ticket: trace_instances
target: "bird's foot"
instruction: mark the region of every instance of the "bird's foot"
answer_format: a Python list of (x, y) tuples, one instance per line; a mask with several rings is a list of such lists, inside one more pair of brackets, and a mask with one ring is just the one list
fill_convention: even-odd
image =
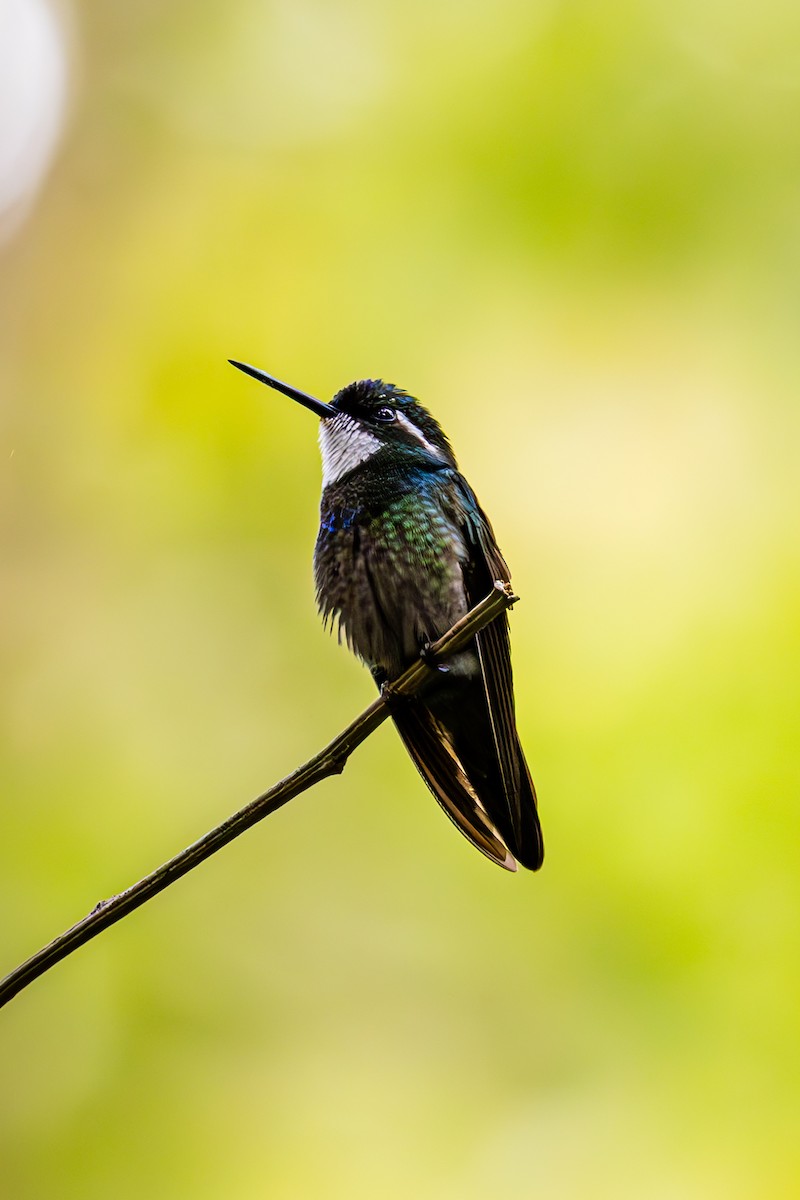
[(449, 673), (449, 668), (447, 663), (439, 662), (430, 642), (426, 642), (420, 649), (420, 657), (427, 666), (442, 673)]
[(382, 666), (374, 666), (369, 669), (373, 679), (378, 687), (381, 699), (389, 707), (397, 707), (403, 698), (394, 691), (387, 672)]

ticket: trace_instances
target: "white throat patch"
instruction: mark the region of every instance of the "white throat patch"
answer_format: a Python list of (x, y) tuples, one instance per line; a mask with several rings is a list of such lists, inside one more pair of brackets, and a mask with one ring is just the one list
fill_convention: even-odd
[(378, 452), (382, 445), (381, 441), (360, 422), (343, 413), (334, 417), (323, 419), (320, 423), (319, 439), (323, 468), (323, 488), (337, 481), (346, 474)]

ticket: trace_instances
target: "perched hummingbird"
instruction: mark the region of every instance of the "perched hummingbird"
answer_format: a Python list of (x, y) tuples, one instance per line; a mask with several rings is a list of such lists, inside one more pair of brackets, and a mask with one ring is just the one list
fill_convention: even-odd
[[(323, 477), (320, 526), (313, 558), (317, 598), (325, 624), (332, 623), (369, 668), (379, 686), (396, 677), (492, 589), (495, 580), (510, 578), (489, 522), (459, 469), (447, 438), (433, 416), (408, 392), (376, 378), (350, 383), (327, 404), (245, 363), (230, 360), (233, 365), (319, 415)], [(443, 809), (469, 841), (495, 863), (514, 872), (518, 863), (534, 871), (543, 863), (543, 841), (537, 814), (535, 792), (516, 729), (508, 625), (504, 614), (476, 635), (474, 644), (452, 656), (422, 691), (393, 705), (392, 717), (411, 758)]]

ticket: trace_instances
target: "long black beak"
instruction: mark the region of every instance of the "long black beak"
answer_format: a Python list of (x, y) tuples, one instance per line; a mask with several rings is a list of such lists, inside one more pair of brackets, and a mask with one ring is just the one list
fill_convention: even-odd
[(235, 367), (259, 381), (293, 399), (322, 418), (327, 418), (336, 415), (337, 411), (333, 406), (312, 396), (281, 381), (261, 370), (245, 363), (234, 360), (227, 360)]

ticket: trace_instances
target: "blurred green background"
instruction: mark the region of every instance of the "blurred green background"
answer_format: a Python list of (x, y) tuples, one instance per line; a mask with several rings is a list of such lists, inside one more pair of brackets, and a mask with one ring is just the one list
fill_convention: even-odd
[(372, 1197), (470, 1200), (506, 1191), (556, 1200), (777, 1200), (800, 1192), (800, 884), (798, 877), (800, 214), (800, 9), (784, 0), (749, 6), (682, 0), (456, 3), (445, 0), (220, 0), (60, 5), (4, 0), (0, 32), (5, 146), (0, 213), (0, 452), (2, 789), (0, 970), (4, 971), (310, 756), (373, 697), (370, 678), (317, 624), (311, 575), (320, 475), (313, 417), (234, 372), (225, 359), (245, 358), (324, 398), (352, 379), (376, 374), (409, 388), (438, 414), (493, 521), (522, 600), (512, 617), (519, 723), (539, 792), (548, 855), (541, 875), (506, 876), (469, 848), (440, 813), (387, 726), (347, 766), (31, 987), (0, 1014), (0, 1192), (9, 1198)]

